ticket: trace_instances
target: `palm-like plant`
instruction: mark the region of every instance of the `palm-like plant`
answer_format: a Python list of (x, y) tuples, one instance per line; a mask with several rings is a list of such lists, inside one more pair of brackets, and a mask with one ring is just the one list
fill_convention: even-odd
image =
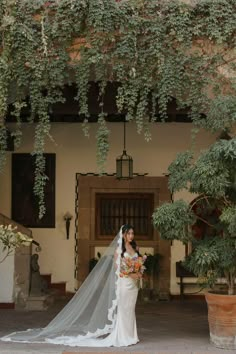
[[(154, 227), (158, 229), (162, 238), (169, 240), (179, 240), (186, 244), (192, 242), (192, 252), (186, 259), (184, 263), (189, 270), (199, 277), (200, 282), (208, 286), (213, 287), (219, 277), (225, 276), (229, 295), (234, 294), (234, 288), (236, 276), (236, 138), (225, 134), (206, 150), (202, 152), (198, 158), (194, 161), (193, 154), (189, 151), (178, 155), (176, 159), (169, 167), (169, 186), (171, 191), (175, 192), (185, 188), (194, 195), (198, 194), (199, 196), (191, 205), (182, 200), (177, 200), (172, 203), (166, 203), (157, 208), (153, 214), (153, 219)], [(196, 231), (200, 225), (201, 224), (202, 235), (196, 235)]]

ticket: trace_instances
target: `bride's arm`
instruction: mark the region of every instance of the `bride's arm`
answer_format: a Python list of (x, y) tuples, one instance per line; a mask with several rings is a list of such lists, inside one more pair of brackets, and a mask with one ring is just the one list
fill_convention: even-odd
[(116, 270), (118, 266), (117, 261), (119, 258), (117, 257), (121, 257), (119, 255), (119, 248), (117, 248), (114, 254), (114, 265)]

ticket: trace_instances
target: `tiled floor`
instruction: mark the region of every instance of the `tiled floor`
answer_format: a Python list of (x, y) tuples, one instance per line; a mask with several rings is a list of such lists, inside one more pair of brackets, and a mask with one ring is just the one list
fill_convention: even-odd
[[(168, 302), (159, 302), (152, 304), (137, 304), (137, 319), (138, 331), (140, 342), (133, 346), (122, 348), (73, 348), (56, 345), (44, 344), (25, 344), (0, 342), (0, 354), (23, 354), (27, 353), (36, 354), (73, 354), (78, 353), (82, 354), (94, 352), (107, 354), (112, 353), (153, 354), (167, 354), (171, 353), (180, 354), (218, 354), (216, 353), (227, 354), (236, 353), (236, 351), (218, 349), (213, 346), (209, 341), (207, 317), (207, 310), (205, 301), (197, 300), (177, 300)], [(51, 320), (64, 304), (62, 302), (54, 304), (47, 312), (21, 312), (13, 310), (0, 310), (0, 336), (19, 330), (24, 330), (30, 328), (43, 327)]]

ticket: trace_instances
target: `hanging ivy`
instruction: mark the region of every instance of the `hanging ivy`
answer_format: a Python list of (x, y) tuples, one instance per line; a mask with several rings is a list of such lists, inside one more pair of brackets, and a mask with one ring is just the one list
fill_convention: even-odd
[[(100, 98), (102, 98), (108, 82), (119, 82), (117, 97), (117, 105), (119, 112), (126, 112), (126, 121), (136, 121), (138, 133), (144, 132), (145, 138), (150, 140), (149, 123), (155, 121), (157, 114), (165, 121), (167, 114), (167, 104), (175, 96), (179, 108), (191, 107), (190, 114), (194, 123), (199, 127), (203, 126), (211, 130), (227, 128), (235, 124), (235, 49), (236, 27), (236, 0), (210, 0), (198, 1), (194, 6), (178, 1), (136, 0), (52, 0), (48, 1), (42, 0), (0, 0), (0, 31), (1, 35), (0, 50), (0, 170), (4, 166), (6, 145), (6, 117), (9, 103), (13, 103), (17, 126), (13, 134), (16, 138), (17, 147), (21, 140), (21, 110), (24, 106), (26, 96), (32, 113), (28, 118), (29, 122), (36, 121), (34, 153), (36, 157), (35, 184), (34, 190), (39, 199), (40, 217), (45, 213), (44, 200), (44, 188), (46, 181), (43, 154), (46, 140), (50, 135), (50, 114), (53, 104), (64, 101), (63, 94), (64, 85), (73, 82), (78, 87), (74, 99), (79, 101), (79, 114), (84, 116), (83, 129), (88, 136), (89, 112), (87, 98), (91, 80), (99, 83)], [(101, 171), (103, 171), (109, 147), (109, 132), (106, 126), (106, 115), (100, 104), (101, 110), (98, 121), (97, 144), (97, 157)]]

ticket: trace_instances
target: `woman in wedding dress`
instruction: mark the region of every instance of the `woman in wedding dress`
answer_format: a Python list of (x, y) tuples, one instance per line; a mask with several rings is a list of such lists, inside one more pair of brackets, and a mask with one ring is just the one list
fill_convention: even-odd
[[(136, 273), (132, 273), (125, 277), (120, 278), (119, 294), (119, 298), (117, 312), (117, 318), (115, 328), (111, 335), (114, 346), (127, 346), (132, 344), (136, 344), (139, 340), (137, 334), (136, 320), (135, 311), (135, 307), (137, 299), (138, 294), (138, 290), (137, 281), (141, 278), (142, 274), (138, 272)], [(134, 231), (132, 226), (128, 225), (124, 225), (122, 228), (122, 232), (123, 236), (122, 241), (121, 266), (123, 261), (127, 258), (133, 258), (138, 256), (139, 254), (136, 244), (134, 241)]]
[(90, 274), (71, 300), (45, 328), (31, 329), (21, 332), (15, 332), (1, 338), (1, 340), (6, 341), (28, 343), (49, 343), (73, 346), (94, 347), (109, 347), (114, 346), (118, 347), (136, 344), (139, 340), (137, 334), (135, 311), (135, 307), (138, 293), (138, 288), (137, 284), (142, 275), (139, 271), (128, 273), (124, 276), (122, 270), (128, 260), (138, 259), (139, 253), (134, 238), (134, 231), (132, 226), (128, 225), (123, 225), (115, 238)]

